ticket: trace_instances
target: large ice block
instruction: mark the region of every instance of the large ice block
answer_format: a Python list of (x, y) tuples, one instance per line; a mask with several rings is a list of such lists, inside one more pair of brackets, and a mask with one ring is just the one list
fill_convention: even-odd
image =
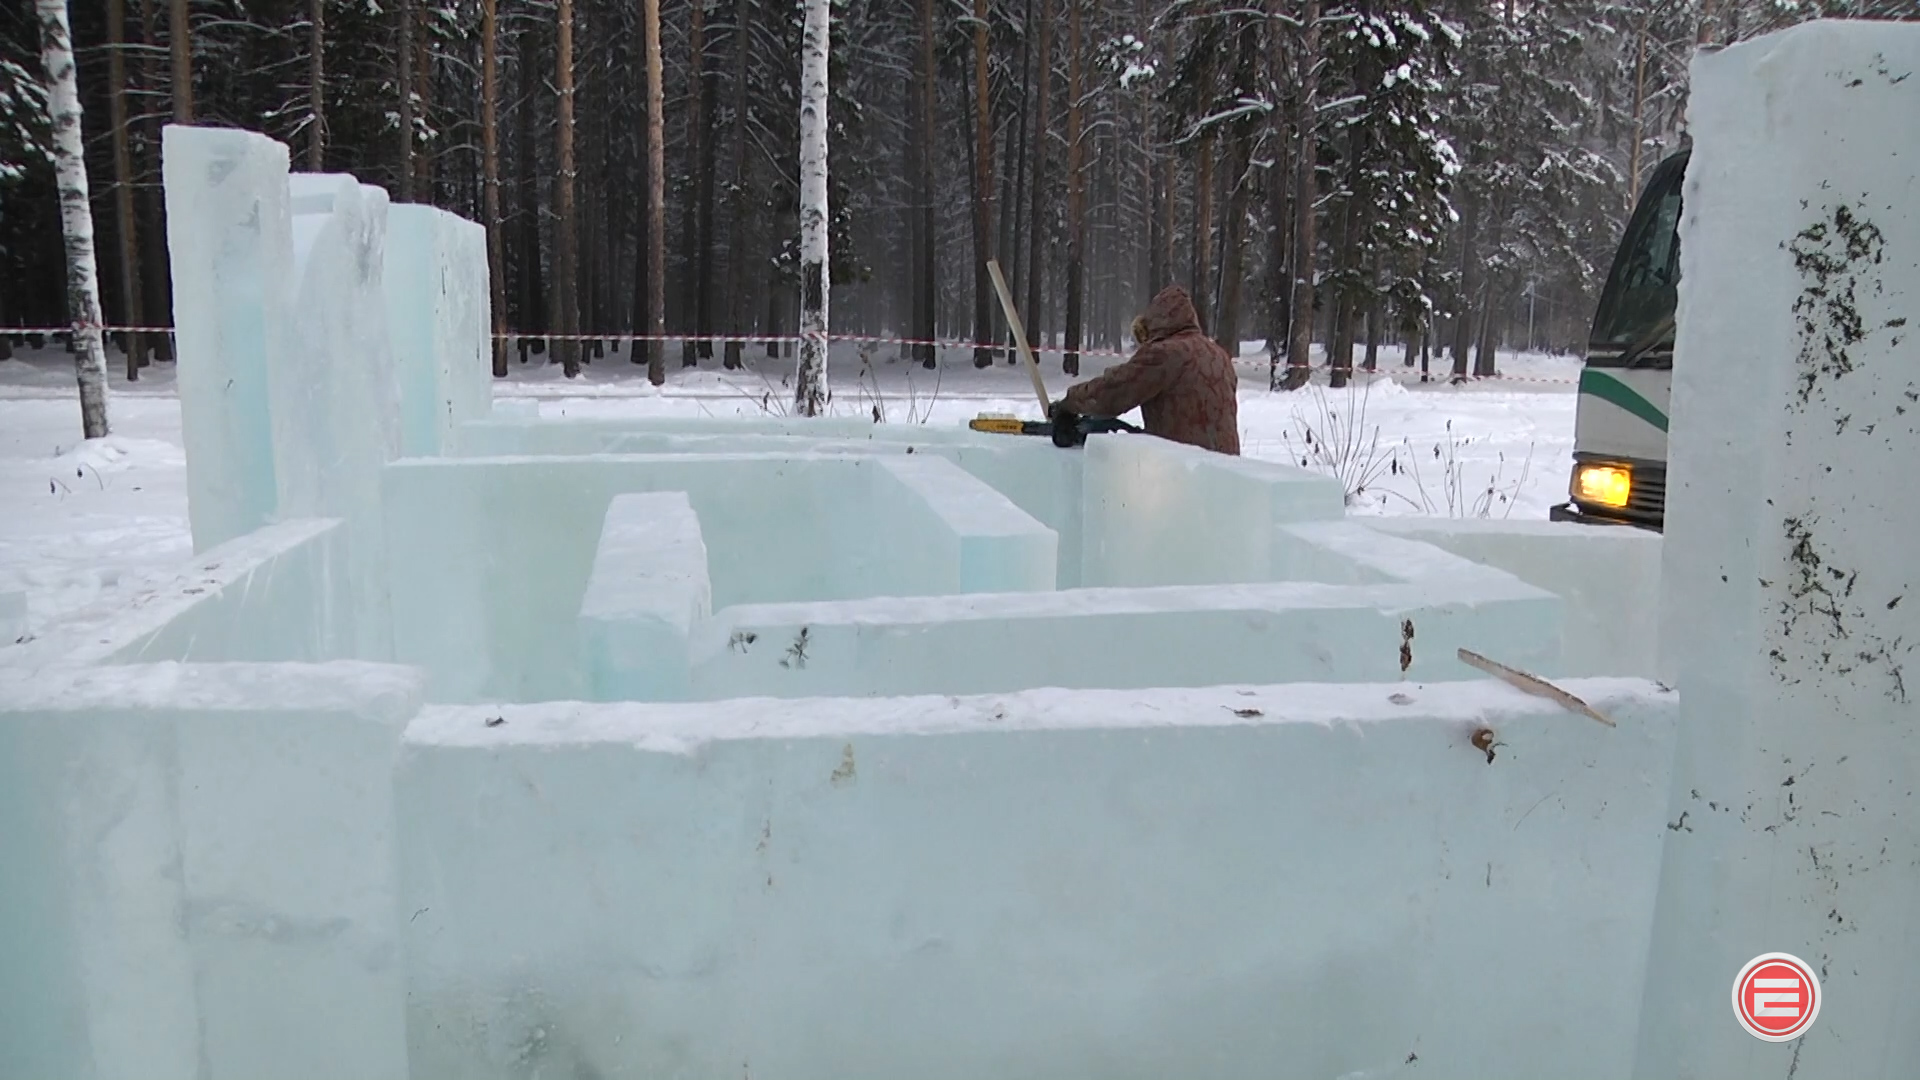
[(402, 963), (396, 933), (391, 775), (401, 729), (419, 708), (418, 674), (378, 665), (183, 665), (166, 663), (36, 675), (0, 685), (0, 850), (6, 851), (6, 885), (0, 895), (0, 1075), (109, 1078), (194, 1077), (247, 1080), (335, 1075), (406, 1078)]
[(461, 424), (485, 418), (490, 409), (492, 388), (490, 300), (485, 228), (443, 210), (418, 204), (395, 204), (389, 208), (384, 271), (384, 286), (394, 359), (399, 375), (402, 410), (402, 451), (409, 456), (449, 453)]
[[(883, 595), (948, 594), (1052, 590), (1055, 585), (1058, 535), (1012, 502), (1006, 496), (949, 461), (928, 453), (875, 459), (875, 508), (894, 509), (888, 544), (915, 551), (917, 557), (879, 561), (872, 568), (879, 576), (872, 591)], [(931, 560), (933, 573), (914, 572), (920, 559)], [(843, 512), (859, 516), (860, 508), (848, 506)], [(908, 573), (891, 572), (904, 567)]]
[(283, 364), (285, 320), (292, 289), (287, 147), (263, 136), (239, 130), (168, 126), (163, 131), (162, 153), (173, 310), (179, 358), (177, 374), (184, 447), (188, 466), (188, 511), (196, 551), (204, 551), (267, 524), (278, 507), (271, 377)]
[(346, 536), (343, 523), (329, 519), (300, 519), (267, 526), (194, 557), (172, 577), (152, 583), (130, 597), (118, 593), (59, 621), (6, 659), (24, 668), (94, 664), (123, 664), (169, 660), (189, 662), (315, 662), (347, 656)]
[(1543, 675), (1580, 676), (1611, 674), (1656, 677), (1659, 673), (1659, 633), (1661, 534), (1635, 528), (1596, 528), (1576, 523), (1407, 516), (1358, 519), (1371, 529), (1433, 545), (1478, 564), (1496, 567), (1564, 599), (1563, 658)]
[(296, 287), (288, 318), (291, 343), (274, 379), (274, 431), (282, 516), (335, 516), (348, 520), (356, 655), (383, 660), (390, 652), (378, 470), (400, 454), (400, 395), (387, 323), (383, 278), (387, 194), (344, 175), (301, 174), (290, 178)]
[[(1890, 1080), (1920, 1075), (1920, 1033), (1911, 1004), (1920, 997), (1920, 709), (1919, 598), (1915, 594), (1913, 538), (1920, 533), (1920, 503), (1900, 487), (1920, 455), (1920, 23), (1815, 22), (1694, 58), (1689, 108), (1694, 145), (1686, 179), (1664, 559), (1662, 640), (1677, 677), (1683, 712), (1635, 1075), (1666, 1080), (1775, 1074), (1805, 1080)], [(1824, 977), (1825, 1005), (1810, 1031), (1793, 1043), (1764, 1043), (1741, 1031), (1730, 1014), (1729, 987), (1745, 962), (1773, 950), (1799, 955)]]
[[(1616, 717), (1613, 730), (1493, 683), (1018, 694), (1002, 697), (429, 709), (409, 728), (397, 781), (414, 1075), (489, 1080), (536, 1076), (845, 1078), (1388, 1076), (1618, 1078), (1629, 1069), (1671, 757), (1673, 698), (1635, 680), (1576, 680), (1567, 687)], [(1469, 741), (1483, 724), (1499, 735), (1493, 763)]]
[(1081, 583), (1086, 585), (1147, 586), (1268, 581), (1273, 557), (1271, 547), (1272, 525), (1343, 517), (1344, 501), (1338, 482), (1326, 476), (1280, 464), (1229, 457), (1150, 437), (1116, 435), (1091, 438), (1084, 449), (1084, 496)]
[(695, 698), (1000, 692), (1047, 686), (1072, 688), (1201, 686), (1287, 680), (1340, 681), (1474, 678), (1476, 674), (1455, 656), (1461, 646), (1534, 671), (1559, 658), (1560, 600), (1498, 572), (1475, 567), (1480, 573), (1460, 582), (1347, 586), (1301, 583), (1141, 588), (733, 606), (697, 628), (692, 651), (692, 687)]
[(711, 613), (711, 583), (699, 521), (684, 491), (615, 496), (609, 504), (580, 610), (580, 634), (588, 659), (591, 700), (681, 700), (686, 696), (688, 639), (696, 622)]
[(578, 697), (588, 692), (576, 624), (609, 501), (625, 493), (685, 491), (701, 523), (715, 607), (751, 600), (786, 601), (856, 598), (904, 588), (919, 595), (936, 592), (959, 575), (935, 549), (900, 539), (923, 537), (927, 516), (898, 482), (880, 483), (876, 454), (713, 454), (407, 459), (386, 466), (383, 479), (396, 657), (432, 672), (435, 701), (534, 700)]

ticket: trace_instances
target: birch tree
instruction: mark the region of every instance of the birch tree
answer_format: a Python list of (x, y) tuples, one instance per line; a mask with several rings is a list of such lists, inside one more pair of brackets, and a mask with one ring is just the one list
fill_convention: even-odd
[(97, 277), (93, 224), (81, 126), (81, 111), (66, 0), (35, 0), (40, 30), (67, 267), (68, 310), (72, 323), (84, 435), (88, 440), (109, 435), (100, 306)]
[(795, 406), (802, 415), (816, 416), (824, 412), (827, 399), (827, 346), (829, 289), (828, 246), (829, 231), (828, 200), (827, 120), (829, 43), (829, 0), (807, 0), (803, 36), (800, 123), (800, 226), (801, 278), (800, 347), (795, 386)]

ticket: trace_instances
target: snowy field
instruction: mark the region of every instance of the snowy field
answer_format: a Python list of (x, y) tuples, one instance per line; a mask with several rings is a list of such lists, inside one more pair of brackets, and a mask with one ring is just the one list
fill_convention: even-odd
[[(1329, 391), (1322, 384), (1293, 394), (1267, 391), (1267, 357), (1251, 342), (1244, 349), (1239, 410), (1244, 454), (1335, 473), (1347, 484), (1355, 513), (1544, 519), (1550, 504), (1563, 500), (1572, 450), (1577, 358), (1503, 355), (1502, 378), (1457, 386), (1419, 382), (1418, 370), (1400, 367), (1398, 349), (1383, 353), (1381, 375), (1348, 389)], [(180, 414), (171, 364), (156, 364), (132, 385), (124, 381), (124, 363), (110, 353), (112, 436), (83, 444), (70, 355), (52, 348), (0, 363), (0, 591), (26, 590), (32, 627), (87, 604), (115, 586), (131, 590), (170, 570), (191, 552)], [(753, 416), (786, 411), (792, 363), (764, 358), (764, 347), (749, 350), (747, 372), (722, 372), (716, 359), (698, 370), (683, 369), (677, 345), (668, 349), (668, 383), (656, 390), (624, 355), (608, 354), (568, 381), (555, 366), (514, 362), (510, 378), (494, 383), (495, 400), (538, 399), (544, 416)], [(830, 369), (834, 413), (881, 417), (885, 423), (962, 424), (982, 412), (1039, 414), (1024, 367), (1004, 364), (980, 372), (960, 350), (946, 352), (936, 372), (897, 360), (892, 348), (864, 360), (856, 347), (836, 344)], [(1042, 358), (1050, 396), (1057, 398), (1069, 384), (1056, 354)], [(1117, 360), (1088, 357), (1082, 378)]]

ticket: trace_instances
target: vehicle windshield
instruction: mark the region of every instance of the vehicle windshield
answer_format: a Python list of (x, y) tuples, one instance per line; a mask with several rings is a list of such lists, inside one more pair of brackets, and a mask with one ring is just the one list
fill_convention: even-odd
[(1681, 212), (1684, 157), (1677, 156), (1663, 163), (1656, 171), (1630, 221), (1627, 236), (1615, 258), (1596, 315), (1591, 338), (1592, 345), (1628, 348), (1644, 344), (1653, 335), (1671, 336), (1679, 268), (1679, 239), (1677, 230)]

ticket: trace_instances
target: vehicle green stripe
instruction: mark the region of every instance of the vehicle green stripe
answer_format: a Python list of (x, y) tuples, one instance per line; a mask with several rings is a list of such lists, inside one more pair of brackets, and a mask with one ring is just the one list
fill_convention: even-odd
[(1656, 427), (1665, 434), (1668, 430), (1669, 422), (1666, 414), (1639, 393), (1618, 379), (1599, 369), (1583, 368), (1578, 385), (1579, 393), (1589, 394), (1618, 407)]

